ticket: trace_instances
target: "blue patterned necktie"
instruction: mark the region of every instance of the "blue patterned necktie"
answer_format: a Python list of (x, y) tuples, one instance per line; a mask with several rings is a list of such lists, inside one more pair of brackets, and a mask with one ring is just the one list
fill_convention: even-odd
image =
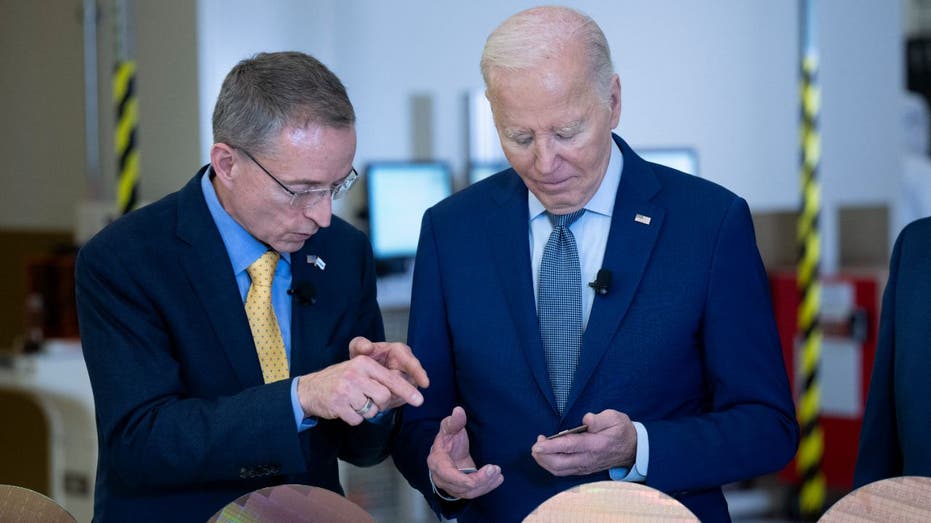
[(554, 228), (544, 248), (539, 274), (538, 291), (538, 312), (541, 335), (550, 379), (560, 414), (564, 411), (581, 350), (582, 334), (582, 306), (580, 265), (577, 246), (569, 226), (584, 213), (582, 209), (566, 215), (556, 215), (546, 212)]

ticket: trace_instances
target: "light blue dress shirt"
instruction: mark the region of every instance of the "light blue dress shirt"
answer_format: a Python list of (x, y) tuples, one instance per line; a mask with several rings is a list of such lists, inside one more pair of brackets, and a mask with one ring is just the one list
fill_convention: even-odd
[[(239, 291), (244, 304), (251, 282), (246, 269), (268, 250), (267, 246), (254, 237), (228, 214), (219, 201), (211, 181), (212, 166), (201, 179), (201, 185), (208, 208), (221, 236), (232, 264)], [(289, 364), (291, 360), (291, 298), (287, 292), (291, 285), (292, 278), (290, 253), (279, 253), (280, 257), (275, 272), (272, 284), (272, 305), (278, 321)], [(297, 393), (298, 378), (294, 377), (291, 384), (291, 403), (298, 432), (316, 426), (316, 419), (312, 417), (305, 418)]]
[[(583, 333), (587, 326), (595, 295), (594, 289), (588, 286), (588, 282), (594, 281), (602, 265), (614, 207), (623, 167), (623, 156), (615, 143), (603, 180), (597, 191), (585, 206), (586, 212), (570, 226), (578, 248), (582, 281), (578, 283), (582, 287), (583, 325)], [(546, 216), (544, 206), (532, 192), (528, 191), (529, 225), (529, 235), (533, 282), (538, 281), (544, 248), (553, 229), (552, 224)], [(637, 435), (636, 461), (630, 469), (619, 467), (609, 469), (609, 475), (613, 480), (636, 481), (644, 481), (647, 475), (649, 460), (649, 446), (647, 430), (640, 422), (633, 422)], [(533, 288), (536, 299), (538, 291), (536, 283)]]

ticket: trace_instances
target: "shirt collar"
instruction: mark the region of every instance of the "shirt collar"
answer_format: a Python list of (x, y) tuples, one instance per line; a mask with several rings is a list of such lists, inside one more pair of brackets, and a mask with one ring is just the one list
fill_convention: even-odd
[[(610, 159), (603, 179), (597, 191), (583, 208), (587, 211), (609, 217), (612, 216), (618, 188), (623, 168), (623, 156), (618, 145), (612, 140), (612, 145)], [(528, 204), (530, 221), (545, 212), (544, 206), (532, 192), (528, 190)]]
[[(208, 208), (221, 236), (232, 264), (235, 274), (245, 271), (250, 265), (270, 248), (256, 239), (231, 216), (223, 207), (218, 198), (211, 181), (214, 174), (211, 165), (201, 180), (201, 186)], [(281, 253), (281, 259), (290, 264), (290, 253)]]

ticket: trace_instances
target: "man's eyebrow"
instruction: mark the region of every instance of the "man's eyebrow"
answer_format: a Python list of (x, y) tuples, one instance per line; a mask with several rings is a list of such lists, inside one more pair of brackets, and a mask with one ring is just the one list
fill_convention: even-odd
[[(584, 121), (580, 119), (554, 128), (552, 129), (557, 132), (574, 132), (584, 127)], [(520, 136), (533, 134), (530, 130), (519, 128), (506, 128), (502, 131), (506, 138), (514, 138)]]
[(513, 138), (517, 136), (522, 135), (530, 134), (530, 131), (523, 129), (518, 129), (504, 128), (503, 132), (507, 138)]
[(583, 127), (584, 122), (580, 119), (567, 124), (557, 128), (557, 131), (568, 132), (576, 131)]
[(337, 187), (344, 183), (352, 174), (353, 170), (350, 170), (345, 176), (329, 184), (318, 181), (299, 181), (288, 184), (291, 185), (306, 185), (308, 188), (299, 192), (299, 193), (308, 192), (319, 190), (332, 189)]

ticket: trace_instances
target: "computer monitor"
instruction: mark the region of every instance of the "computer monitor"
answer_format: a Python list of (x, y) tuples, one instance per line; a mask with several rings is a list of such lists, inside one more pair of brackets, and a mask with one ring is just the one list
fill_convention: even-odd
[(473, 162), (469, 164), (468, 173), (468, 183), (471, 185), (501, 171), (509, 168), (510, 166), (507, 162), (501, 161), (503, 162)]
[(376, 262), (376, 272), (380, 275), (406, 271), (409, 262), (415, 255), (419, 238), (422, 216), (427, 209), (452, 193), (451, 171), (447, 163), (426, 161), (422, 162), (378, 161), (366, 165), (365, 174), (368, 198), (369, 234)]
[(693, 149), (684, 147), (680, 148), (668, 147), (661, 148), (635, 148), (636, 153), (644, 159), (651, 162), (656, 163), (693, 175), (698, 176), (699, 174), (697, 155)]

